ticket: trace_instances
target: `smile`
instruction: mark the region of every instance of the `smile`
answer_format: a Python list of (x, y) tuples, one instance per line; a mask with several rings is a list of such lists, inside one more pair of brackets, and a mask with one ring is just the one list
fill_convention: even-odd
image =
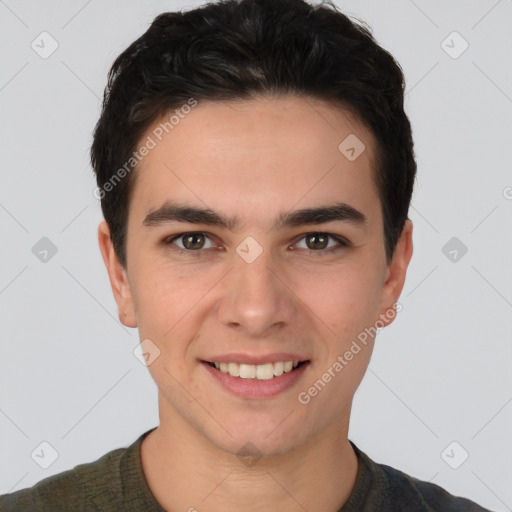
[(269, 399), (281, 394), (295, 386), (308, 370), (312, 360), (295, 353), (288, 352), (265, 354), (251, 354), (239, 352), (211, 355), (207, 358), (200, 360), (201, 365), (207, 372), (215, 385), (219, 384), (222, 389), (243, 399)]
[(284, 373), (292, 372), (292, 370), (305, 363), (307, 361), (279, 361), (277, 362), (260, 364), (256, 365), (232, 362), (208, 362), (209, 365), (224, 373), (228, 374), (233, 377), (244, 379), (269, 380), (280, 376)]

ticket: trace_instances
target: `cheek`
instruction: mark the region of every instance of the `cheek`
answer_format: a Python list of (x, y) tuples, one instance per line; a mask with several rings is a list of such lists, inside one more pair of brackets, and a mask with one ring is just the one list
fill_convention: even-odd
[(302, 292), (299, 296), (304, 297), (304, 301), (313, 312), (338, 338), (341, 342), (351, 336), (356, 336), (359, 332), (377, 319), (381, 287), (381, 281), (377, 271), (367, 267), (349, 264), (323, 271), (317, 271), (312, 275), (304, 276), (301, 283)]
[(325, 411), (329, 411), (328, 417), (324, 417), (325, 422), (329, 421), (347, 408), (367, 369), (373, 349), (373, 338), (366, 329), (372, 325), (378, 317), (378, 310), (380, 293), (380, 275), (366, 267), (362, 269), (355, 265), (348, 265), (335, 271), (331, 270), (323, 275), (317, 272), (314, 280), (304, 281), (303, 294), (308, 299), (304, 301), (320, 321), (316, 322), (322, 335), (319, 340), (323, 345), (324, 349), (315, 365), (311, 367), (311, 375), (298, 398), (301, 404), (307, 403), (312, 418), (325, 416)]
[(131, 289), (134, 293), (134, 301), (137, 317), (138, 327), (141, 339), (149, 338), (160, 344), (165, 335), (185, 312), (180, 310), (185, 308), (187, 296), (179, 288), (179, 280), (173, 278), (173, 273), (168, 269), (155, 267), (141, 262), (138, 268), (134, 285)]
[(205, 297), (219, 278), (206, 272), (200, 273), (174, 265), (167, 265), (153, 266), (147, 265), (142, 267), (137, 277), (135, 302), (137, 311), (138, 327), (141, 339), (148, 338), (153, 340), (163, 349), (176, 353), (185, 348), (180, 346), (179, 340), (187, 340), (194, 332), (194, 326), (199, 326), (204, 311)]

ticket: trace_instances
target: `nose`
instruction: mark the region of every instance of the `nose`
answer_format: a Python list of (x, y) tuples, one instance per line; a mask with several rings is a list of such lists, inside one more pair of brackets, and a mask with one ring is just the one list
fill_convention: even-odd
[(235, 329), (249, 337), (264, 337), (277, 330), (282, 330), (287, 326), (292, 326), (292, 319), (297, 310), (296, 299), (288, 284), (283, 267), (275, 264), (270, 250), (263, 250), (253, 262), (241, 252), (234, 255), (232, 269), (227, 275), (223, 293), (218, 310), (219, 320), (227, 327)]

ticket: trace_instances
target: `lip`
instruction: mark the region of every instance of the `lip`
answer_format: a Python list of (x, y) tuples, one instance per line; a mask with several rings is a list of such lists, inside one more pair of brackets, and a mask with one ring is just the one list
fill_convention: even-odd
[[(205, 361), (201, 361), (201, 365), (205, 368), (216, 382), (220, 384), (227, 391), (239, 397), (246, 399), (266, 399), (274, 397), (284, 392), (292, 387), (299, 381), (310, 364), (309, 359), (303, 364), (298, 366), (294, 369), (281, 375), (268, 380), (248, 379), (243, 379), (238, 377), (234, 377), (215, 368)], [(222, 362), (243, 362), (239, 359), (236, 361), (219, 360)], [(267, 359), (262, 362), (274, 362)], [(276, 359), (276, 361), (281, 361), (284, 359)], [(285, 361), (292, 360), (291, 357)], [(248, 364), (258, 364), (256, 363), (245, 363)], [(288, 353), (287, 357), (292, 356)], [(262, 360), (260, 357), (256, 359)]]
[(296, 354), (288, 353), (277, 353), (257, 355), (255, 354), (233, 353), (223, 354), (210, 357), (212, 358), (203, 359), (203, 361), (210, 362), (236, 363), (256, 365), (279, 362), (294, 361), (304, 362), (309, 360), (309, 358)]

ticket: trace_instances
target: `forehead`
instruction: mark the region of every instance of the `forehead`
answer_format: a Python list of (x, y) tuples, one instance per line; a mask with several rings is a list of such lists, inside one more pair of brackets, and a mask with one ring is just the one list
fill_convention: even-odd
[(167, 200), (171, 199), (209, 208), (242, 219), (254, 217), (262, 224), (273, 219), (272, 215), (300, 204), (301, 208), (342, 200), (360, 209), (365, 209), (368, 217), (377, 216), (380, 206), (374, 180), (374, 167), (375, 141), (373, 135), (354, 114), (317, 99), (293, 97), (280, 97), (238, 101), (211, 101), (200, 103), (169, 123), (172, 112), (155, 121), (141, 138), (140, 144), (150, 140), (153, 147), (138, 165), (129, 214), (140, 223), (149, 210), (157, 208)]

